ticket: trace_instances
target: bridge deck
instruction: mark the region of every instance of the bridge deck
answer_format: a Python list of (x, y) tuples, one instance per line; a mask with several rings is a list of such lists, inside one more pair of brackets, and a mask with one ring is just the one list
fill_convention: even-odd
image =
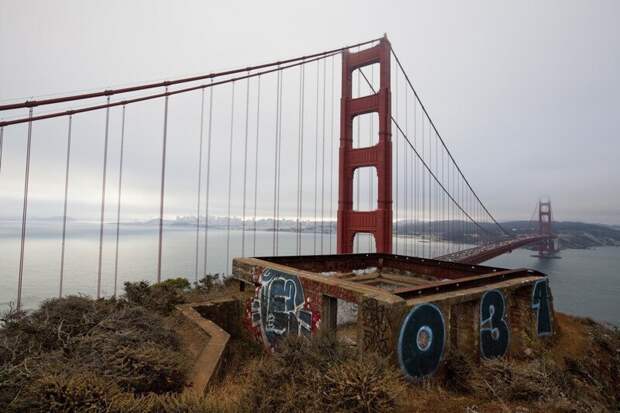
[(445, 261), (456, 262), (470, 264), (478, 264), (523, 246), (550, 238), (555, 238), (555, 235), (538, 235), (531, 235), (518, 237), (499, 241), (486, 244), (472, 248), (437, 257), (434, 259)]

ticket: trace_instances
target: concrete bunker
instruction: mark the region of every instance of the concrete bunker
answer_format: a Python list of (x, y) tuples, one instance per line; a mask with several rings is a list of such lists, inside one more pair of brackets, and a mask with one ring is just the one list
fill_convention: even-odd
[(408, 378), (421, 378), (435, 374), (454, 351), (462, 351), (480, 358), (492, 358), (523, 351), (533, 340), (542, 340), (553, 333), (553, 307), (547, 277), (539, 272), (527, 269), (507, 269), (388, 254), (340, 254), (342, 255), (236, 258), (233, 262), (233, 274), (244, 294), (245, 308), (244, 325), (255, 339), (272, 350), (282, 338), (290, 334), (310, 336), (322, 329), (335, 330), (339, 338), (357, 347), (359, 352), (376, 352), (394, 359)]

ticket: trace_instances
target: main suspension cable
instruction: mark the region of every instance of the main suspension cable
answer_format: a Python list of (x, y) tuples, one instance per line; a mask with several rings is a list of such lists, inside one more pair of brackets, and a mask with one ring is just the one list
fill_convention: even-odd
[(381, 40), (381, 38), (375, 39), (352, 45), (308, 55), (294, 58), (225, 71), (196, 76), (164, 81), (153, 83), (116, 89), (108, 89), (95, 92), (73, 95), (63, 96), (49, 99), (26, 101), (18, 103), (4, 105), (0, 105), (0, 111), (13, 110), (23, 108), (33, 108), (38, 106), (49, 105), (78, 100), (90, 99), (104, 96), (109, 97), (117, 94), (121, 94), (155, 88), (164, 87), (168, 87), (173, 85), (233, 75), (239, 73), (248, 72), (262, 69), (311, 59), (319, 57), (320, 58), (339, 53), (350, 48), (364, 46)]
[(481, 205), (486, 213), (505, 235), (510, 236), (512, 235), (501, 226), (482, 202), (467, 180), (446, 144), (427, 111), (404, 68), (401, 63), (393, 48), (390, 46), (390, 50), (396, 62), (403, 74), (409, 86), (413, 92), (421, 107), (421, 108), (428, 119), (437, 136), (457, 169), (459, 173), (474, 196)]
[(291, 64), (277, 68), (254, 73), (227, 79), (221, 81), (189, 87), (172, 91), (167, 90), (163, 93), (159, 93), (115, 102), (85, 107), (63, 111), (55, 112), (42, 115), (36, 116), (31, 119), (28, 117), (24, 118), (20, 118), (4, 121), (0, 121), (0, 127), (17, 124), (65, 116), (99, 110), (117, 106), (127, 105), (174, 95), (231, 83), (249, 78), (256, 77), (280, 71), (328, 58), (338, 53), (331, 54), (304, 61)]
[[(406, 142), (414, 152), (428, 172), (429, 174), (429, 188), (430, 186), (431, 178), (435, 181), (446, 194), (450, 197), (453, 202), (455, 202), (464, 215), (487, 233), (486, 229), (483, 228), (476, 222), (472, 218), (453, 197), (447, 190), (444, 185), (440, 182), (438, 178), (433, 172), (429, 166), (413, 145), (393, 115), (391, 115), (391, 119), (394, 124), (405, 139)], [(374, 94), (376, 92), (373, 86), (363, 72), (359, 71), (369, 85)], [(429, 134), (429, 140), (430, 138), (430, 132)]]

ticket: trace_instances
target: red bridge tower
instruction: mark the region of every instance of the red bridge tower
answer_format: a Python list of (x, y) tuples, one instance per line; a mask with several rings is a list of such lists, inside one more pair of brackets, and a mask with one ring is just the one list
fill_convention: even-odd
[(539, 243), (538, 254), (539, 257), (547, 257), (555, 255), (558, 250), (555, 244), (555, 239), (551, 237), (552, 233), (552, 212), (550, 200), (544, 201), (540, 200), (539, 203), (539, 234), (544, 235), (549, 235), (550, 237), (544, 240)]
[[(339, 162), (339, 196), (337, 230), (337, 253), (352, 253), (354, 237), (358, 233), (370, 233), (375, 237), (376, 252), (381, 253), (392, 253), (392, 156), (391, 123), (390, 57), (391, 47), (386, 35), (376, 46), (354, 53), (347, 51), (342, 52), (342, 83)], [(376, 167), (378, 190), (377, 209), (373, 211), (353, 211), (353, 181), (355, 169), (362, 167)], [(371, 147), (353, 149), (353, 119), (357, 116), (368, 113), (377, 113), (379, 122), (378, 143)], [(363, 67), (379, 63), (380, 82), (379, 89), (374, 95), (352, 98), (352, 80), (354, 71)]]

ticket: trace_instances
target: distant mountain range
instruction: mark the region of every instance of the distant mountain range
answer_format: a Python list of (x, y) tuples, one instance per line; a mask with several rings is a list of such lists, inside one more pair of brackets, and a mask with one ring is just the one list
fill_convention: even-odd
[[(481, 223), (478, 228), (470, 222), (460, 221), (433, 221), (429, 222), (401, 220), (394, 224), (394, 232), (404, 236), (410, 235), (421, 236), (430, 234), (435, 239), (455, 242), (468, 243), (484, 242), (484, 238), (494, 238), (502, 233), (494, 223)], [(567, 221), (553, 222), (553, 230), (558, 236), (560, 249), (575, 248), (580, 249), (601, 246), (620, 246), (620, 226)], [(254, 221), (250, 218), (245, 221), (245, 230), (274, 231), (297, 231), (298, 225), (296, 219), (282, 219), (275, 221), (271, 218), (261, 218)], [(299, 222), (300, 231), (311, 233), (315, 232), (332, 233), (336, 232), (336, 222), (332, 220), (316, 221), (307, 219)], [(507, 221), (501, 223), (502, 227), (511, 234), (518, 235), (528, 234), (537, 231), (537, 222), (525, 221)], [(209, 228), (239, 230), (243, 228), (243, 220), (238, 217), (225, 218), (227, 217), (209, 216)], [(166, 227), (195, 228), (198, 220), (193, 216), (179, 216), (174, 219), (167, 219), (163, 221)], [(139, 226), (154, 226), (159, 225), (159, 219), (123, 222), (122, 225)], [(33, 223), (59, 223), (63, 217), (33, 217), (28, 220)], [(16, 219), (0, 219), (0, 221), (16, 225), (22, 220)], [(80, 220), (67, 217), (68, 221), (79, 223)], [(204, 219), (201, 219), (200, 226), (204, 228)], [(93, 221), (81, 221), (87, 224)]]

